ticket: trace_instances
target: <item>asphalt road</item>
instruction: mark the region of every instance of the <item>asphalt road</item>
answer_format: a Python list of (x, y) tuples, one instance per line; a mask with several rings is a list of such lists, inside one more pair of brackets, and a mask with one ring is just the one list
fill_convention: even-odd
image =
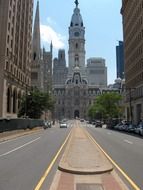
[[(41, 131), (33, 134), (20, 137), (13, 139), (9, 141), (0, 143), (0, 190), (34, 190), (39, 181), (43, 175), (45, 171), (51, 162), (61, 146), (66, 138), (70, 130), (70, 128), (66, 129), (54, 128), (49, 128), (51, 129), (43, 130)], [(50, 175), (49, 179), (51, 180), (52, 178)]]
[(141, 190), (143, 189), (143, 138), (142, 138), (135, 136), (130, 135), (116, 131), (114, 131), (102, 128), (96, 128), (93, 126), (89, 125), (87, 128), (90, 133), (94, 138), (96, 141), (104, 150), (119, 166), (135, 183), (135, 184), (139, 186)]

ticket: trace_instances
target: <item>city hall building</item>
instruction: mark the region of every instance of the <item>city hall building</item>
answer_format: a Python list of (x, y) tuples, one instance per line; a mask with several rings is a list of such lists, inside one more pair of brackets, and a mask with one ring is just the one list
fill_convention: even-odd
[(80, 13), (80, 9), (78, 7), (78, 0), (75, 1), (76, 6), (74, 10), (69, 28), (69, 38), (68, 63), (68, 67), (66, 66), (65, 59), (65, 50), (59, 50), (58, 58), (54, 58), (53, 71), (53, 92), (55, 99), (55, 119), (69, 118), (70, 119), (78, 117), (83, 118), (87, 118), (87, 112), (90, 105), (92, 105), (98, 95), (101, 94), (102, 90), (107, 87), (107, 69), (105, 65), (105, 60), (101, 58), (89, 58), (86, 66), (85, 61), (85, 29), (82, 17)]

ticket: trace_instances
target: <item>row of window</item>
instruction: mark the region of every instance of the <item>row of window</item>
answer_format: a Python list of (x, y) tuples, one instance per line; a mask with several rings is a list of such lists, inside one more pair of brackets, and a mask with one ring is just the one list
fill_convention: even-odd
[(137, 75), (137, 76), (132, 79), (128, 81), (127, 80), (127, 85), (130, 86), (137, 86), (138, 84), (142, 84), (143, 78), (143, 72), (141, 72), (141, 73)]
[(129, 67), (127, 73), (126, 71), (126, 75), (127, 79), (126, 77), (127, 80), (133, 78), (139, 71), (143, 70), (143, 58), (140, 58), (142, 59), (138, 59), (140, 60), (135, 64), (134, 65), (130, 70)]
[(27, 75), (26, 77), (24, 73), (23, 75), (14, 65), (10, 64), (8, 63), (10, 62), (6, 62), (6, 68), (5, 66), (6, 70), (7, 71), (12, 73), (10, 74), (12, 74), (20, 80), (25, 83), (26, 83), (30, 85), (30, 79)]
[[(134, 39), (135, 36), (136, 38), (135, 34), (139, 33), (137, 32), (141, 30), (143, 21), (143, 17), (142, 16), (139, 18), (138, 19), (134, 24), (134, 25), (129, 26), (130, 28), (126, 31), (127, 30), (124, 31), (126, 35), (125, 43), (128, 44), (132, 44), (132, 42)], [(142, 35), (142, 32), (138, 37), (139, 39), (141, 34)]]
[(90, 90), (81, 92), (78, 90), (73, 91), (73, 90), (65, 92), (63, 89), (63, 91), (59, 90), (55, 90), (54, 93), (55, 96), (62, 95), (66, 95), (64, 94), (71, 96), (74, 92), (74, 95), (77, 95), (75, 96), (80, 95), (90, 95), (88, 96), (93, 95), (98, 95), (102, 93), (98, 90), (99, 91), (95, 90)]
[(139, 17), (140, 13), (141, 14), (143, 10), (143, 5), (142, 1), (141, 3), (138, 1), (132, 1), (127, 3), (131, 3), (129, 4), (133, 6), (131, 7), (127, 6), (127, 9), (126, 10), (124, 19), (126, 24), (126, 31), (130, 31), (129, 28), (130, 30), (130, 26), (134, 24)]
[[(74, 103), (75, 107), (77, 104), (77, 106), (82, 105), (84, 107), (88, 106), (86, 105), (90, 105), (95, 101), (88, 100), (90, 101), (85, 101), (87, 100), (83, 101), (83, 103), (79, 101), (81, 100), (77, 99), (75, 101), (74, 99)], [(72, 105), (74, 104), (70, 101), (68, 103), (67, 101), (65, 102), (66, 101), (61, 100), (57, 100), (56, 104), (59, 105), (65, 105), (66, 102), (66, 106), (67, 105), (69, 106)]]
[(130, 101), (130, 99), (131, 97), (131, 100), (134, 99), (138, 98), (143, 97), (143, 86), (135, 89), (132, 89), (133, 90), (130, 89), (128, 90), (132, 90), (130, 91), (132, 92), (127, 91), (126, 96), (126, 101)]
[[(142, 46), (141, 41), (143, 41), (143, 29), (138, 33), (139, 34), (135, 36), (135, 35), (131, 37), (133, 38), (132, 43), (126, 44), (126, 49), (125, 54), (127, 58), (126, 62), (127, 61), (128, 63), (128, 61), (132, 63), (141, 53), (142, 55)], [(141, 45), (138, 49), (138, 47), (141, 43)]]
[[(141, 59), (143, 52), (143, 46), (141, 45), (140, 47), (136, 48), (134, 53), (132, 55), (130, 60), (126, 61), (126, 66), (125, 64), (126, 70), (127, 72), (130, 68), (131, 70), (132, 68), (136, 63), (137, 62)], [(135, 72), (134, 70), (133, 73)]]

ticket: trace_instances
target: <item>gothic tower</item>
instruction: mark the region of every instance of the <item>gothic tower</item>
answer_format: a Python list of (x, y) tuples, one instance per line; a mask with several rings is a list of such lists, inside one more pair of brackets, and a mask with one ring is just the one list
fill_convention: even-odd
[(32, 57), (31, 74), (31, 84), (33, 87), (37, 87), (39, 90), (43, 90), (43, 74), (42, 69), (43, 71), (41, 64), (41, 54), (40, 37), (40, 24), (39, 7), (39, 1), (37, 1), (36, 13), (35, 15), (34, 26), (33, 33), (32, 50)]
[(37, 1), (37, 4), (35, 18), (34, 22), (33, 37), (33, 42), (32, 47), (33, 45), (32, 49), (33, 47), (33, 59), (35, 60), (39, 60), (41, 55), (41, 51), (40, 38), (40, 23), (39, 8), (39, 1)]
[(75, 1), (76, 6), (74, 10), (74, 12), (72, 16), (70, 25), (69, 30), (69, 49), (68, 53), (69, 63), (69, 75), (71, 75), (73, 71), (74, 67), (79, 67), (80, 70), (82, 75), (86, 74), (85, 73), (85, 36), (84, 38), (85, 32), (85, 26), (84, 28), (82, 17), (80, 13), (80, 9), (78, 7), (78, 0)]

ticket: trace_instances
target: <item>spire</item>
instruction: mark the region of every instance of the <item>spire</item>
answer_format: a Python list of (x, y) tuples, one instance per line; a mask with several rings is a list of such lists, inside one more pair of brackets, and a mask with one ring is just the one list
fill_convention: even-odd
[(33, 59), (35, 60), (39, 60), (41, 56), (41, 52), (40, 37), (40, 23), (39, 8), (39, 0), (37, 2), (37, 4), (35, 18), (34, 22), (33, 37), (33, 45), (32, 43), (33, 47)]

